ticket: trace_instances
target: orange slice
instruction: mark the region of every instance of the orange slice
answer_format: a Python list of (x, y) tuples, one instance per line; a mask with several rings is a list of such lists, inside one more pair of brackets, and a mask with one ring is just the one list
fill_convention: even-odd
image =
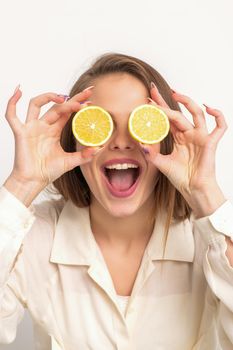
[(73, 118), (72, 123), (72, 131), (75, 137), (80, 144), (87, 146), (99, 146), (107, 142), (111, 136), (113, 131), (113, 122), (110, 114), (102, 108), (98, 106), (91, 105), (83, 108), (76, 113)]
[(134, 109), (130, 115), (129, 119), (128, 124), (129, 131), (133, 138), (142, 143), (149, 144), (153, 144), (161, 142), (168, 134), (170, 128), (170, 124), (167, 116), (162, 110), (157, 107), (153, 105), (146, 104), (138, 107)]

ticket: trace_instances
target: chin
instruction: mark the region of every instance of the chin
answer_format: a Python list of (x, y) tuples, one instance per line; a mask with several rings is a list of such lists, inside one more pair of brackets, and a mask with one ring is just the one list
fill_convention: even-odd
[(136, 199), (134, 195), (132, 198), (117, 199), (113, 200), (107, 200), (105, 196), (105, 200), (101, 199), (97, 200), (99, 206), (101, 211), (105, 211), (107, 213), (111, 216), (117, 218), (124, 218), (129, 217), (136, 214), (141, 209), (146, 205), (147, 201), (145, 198), (148, 196), (144, 196), (144, 200), (143, 200), (142, 196), (138, 196), (140, 197)]
[(131, 206), (132, 205), (120, 204), (122, 205), (118, 204), (120, 205), (114, 205), (108, 208), (106, 208), (110, 215), (117, 218), (123, 218), (128, 217), (133, 215), (137, 212), (138, 208), (139, 207), (135, 207), (135, 205)]

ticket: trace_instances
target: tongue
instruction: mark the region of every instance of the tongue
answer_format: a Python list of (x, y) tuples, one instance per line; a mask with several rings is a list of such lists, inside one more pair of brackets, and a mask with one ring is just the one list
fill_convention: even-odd
[(133, 185), (134, 181), (134, 171), (133, 169), (129, 169), (121, 170), (112, 169), (108, 171), (108, 177), (109, 181), (113, 187), (117, 190), (121, 191), (125, 191), (127, 190)]

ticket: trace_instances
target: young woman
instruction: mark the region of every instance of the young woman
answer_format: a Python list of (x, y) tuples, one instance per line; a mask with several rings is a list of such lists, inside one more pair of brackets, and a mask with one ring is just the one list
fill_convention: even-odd
[[(191, 98), (172, 90), (158, 72), (148, 64), (136, 58), (120, 54), (107, 54), (100, 57), (77, 81), (71, 91), (70, 98), (52, 93), (46, 93), (31, 99), (24, 125), (16, 116), (16, 107), (22, 93), (18, 87), (8, 103), (6, 117), (14, 134), (16, 147), (14, 167), (0, 191), (0, 291), (0, 343), (8, 343), (13, 341), (25, 307), (28, 308), (34, 322), (37, 350), (48, 350), (52, 347), (65, 350), (143, 350), (206, 350), (233, 349), (233, 241), (232, 206), (222, 193), (215, 176), (215, 156), (217, 144), (226, 130), (226, 122), (220, 111), (206, 106), (206, 113), (215, 118), (216, 127), (208, 134), (204, 112)], [(114, 132), (106, 145), (98, 148), (85, 148), (76, 143), (71, 130), (72, 114), (90, 103), (108, 110), (114, 121)], [(171, 128), (169, 135), (159, 144), (151, 146), (141, 145), (130, 137), (127, 124), (129, 115), (134, 108), (145, 103), (157, 104), (169, 117)], [(52, 182), (62, 196), (36, 205), (31, 203), (43, 189)], [(193, 124), (181, 112), (178, 102), (192, 114)], [(54, 105), (40, 117), (40, 108), (53, 100)]]

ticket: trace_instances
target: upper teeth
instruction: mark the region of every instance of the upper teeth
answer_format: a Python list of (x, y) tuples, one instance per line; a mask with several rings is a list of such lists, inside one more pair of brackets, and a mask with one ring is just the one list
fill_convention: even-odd
[(137, 168), (139, 167), (135, 164), (128, 163), (124, 163), (122, 164), (114, 164), (106, 166), (105, 168), (110, 169), (119, 169), (117, 170), (121, 169), (136, 168)]

